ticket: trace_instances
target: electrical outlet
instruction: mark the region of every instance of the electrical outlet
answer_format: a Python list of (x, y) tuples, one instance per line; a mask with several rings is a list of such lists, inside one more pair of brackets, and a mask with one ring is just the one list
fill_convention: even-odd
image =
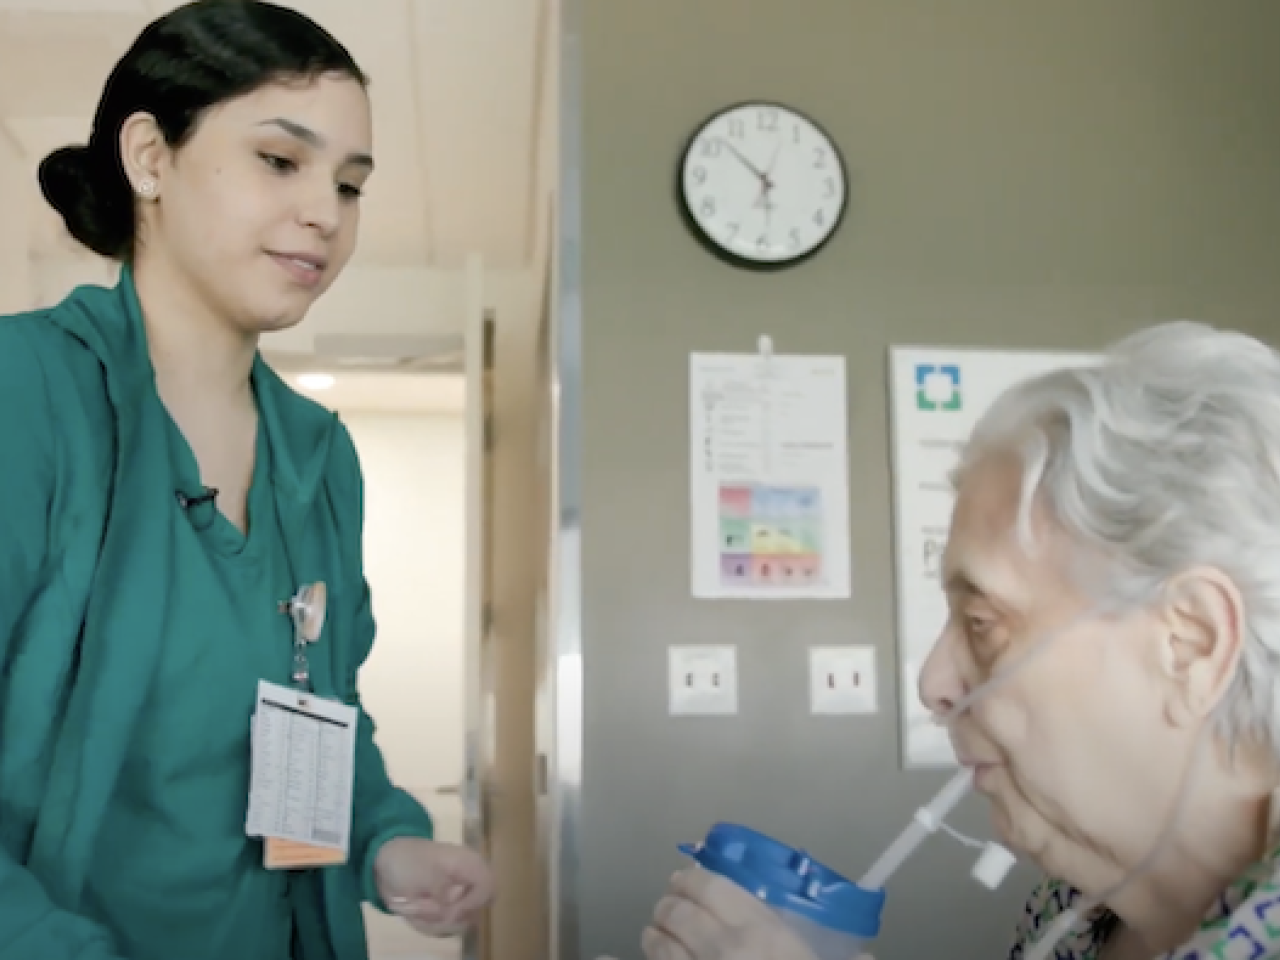
[(877, 707), (875, 648), (870, 646), (814, 647), (810, 652), (811, 712), (816, 715), (839, 715), (876, 713)]
[(734, 715), (738, 710), (736, 647), (730, 646), (674, 646), (669, 649), (669, 713), (675, 716)]

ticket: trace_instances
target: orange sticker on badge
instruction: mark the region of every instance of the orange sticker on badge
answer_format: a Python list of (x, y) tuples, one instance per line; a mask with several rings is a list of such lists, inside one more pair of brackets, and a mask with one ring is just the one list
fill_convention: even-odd
[(288, 840), (273, 838), (267, 838), (264, 842), (264, 865), (268, 870), (287, 869), (304, 869), (343, 865), (346, 861), (346, 853), (341, 850)]

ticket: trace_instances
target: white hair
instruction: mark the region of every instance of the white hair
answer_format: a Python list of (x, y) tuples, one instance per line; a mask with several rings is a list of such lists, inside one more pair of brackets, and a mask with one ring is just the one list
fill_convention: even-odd
[(1229, 744), (1252, 737), (1280, 751), (1280, 354), (1255, 338), (1182, 320), (1158, 325), (1126, 338), (1107, 351), (1100, 366), (1061, 370), (1025, 381), (1003, 394), (977, 424), (955, 475), (958, 483), (973, 464), (996, 451), (1019, 455), (1023, 469), (1018, 533), (1029, 546), (1031, 506), (1041, 502), (1068, 534), (1104, 559), (1106, 590), (1121, 601), (1152, 596), (1173, 575), (1194, 566), (1213, 566), (1229, 576), (1243, 597), (1243, 650), (1239, 668), (1215, 719)]

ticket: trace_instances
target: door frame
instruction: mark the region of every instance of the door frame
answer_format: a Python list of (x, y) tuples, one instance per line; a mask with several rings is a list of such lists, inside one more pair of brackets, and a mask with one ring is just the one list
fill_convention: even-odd
[[(484, 751), (491, 732), (486, 729), (485, 648), (490, 628), (492, 601), (492, 576), (493, 476), (490, 438), (493, 413), (493, 322), (485, 310), (483, 266), (480, 256), (469, 256), (466, 265), (466, 314), (464, 327), (466, 524), (464, 646), (464, 769), (459, 794), (462, 807), (464, 844), (487, 858), (489, 851), (489, 829), (484, 792), (488, 759)], [(463, 936), (461, 960), (481, 960), (485, 955), (489, 934), (487, 917)]]
[(548, 661), (552, 747), (548, 763), (551, 830), (549, 868), (551, 959), (580, 960), (580, 825), (582, 808), (584, 719), (581, 533), (582, 485), (582, 303), (581, 258), (582, 233), (581, 42), (582, 0), (558, 0), (558, 178), (551, 255), (553, 263), (550, 342), (552, 433), (552, 491), (548, 595)]

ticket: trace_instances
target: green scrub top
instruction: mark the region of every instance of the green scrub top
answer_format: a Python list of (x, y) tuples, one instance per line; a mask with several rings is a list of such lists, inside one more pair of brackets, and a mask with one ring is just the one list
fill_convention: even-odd
[[(260, 678), (287, 686), (292, 658), (292, 624), (277, 605), (295, 593), (271, 486), (271, 448), (260, 426), (249, 501), (247, 538), (210, 503), (196, 504), (177, 525), (171, 580), (157, 586), (157, 603), (168, 590), (166, 640), (143, 724), (127, 755), (115, 800), (108, 809), (86, 895), (86, 912), (118, 933), (122, 952), (132, 960), (284, 960), (289, 957), (293, 922), (289, 874), (263, 869), (261, 842), (245, 837), (245, 816), (250, 774), (250, 722)], [(174, 490), (201, 490), (196, 458), (170, 418), (169, 447)]]
[[(245, 539), (211, 509), (180, 510), (174, 489), (199, 490), (194, 459), (156, 393), (140, 306), (127, 265), (116, 288), (81, 287), (52, 309), (0, 319), (0, 436), (7, 456), (0, 472), (0, 897), (0, 960), (190, 960), (216, 956), (221, 960), (368, 960), (361, 901), (380, 906), (374, 868), (381, 845), (396, 837), (432, 837), (431, 818), (414, 799), (391, 783), (358, 692), (358, 672), (371, 650), (375, 628), (362, 559), (363, 492), (358, 457), (348, 432), (330, 411), (296, 394), (258, 357), (251, 376), (261, 425)], [(358, 709), (349, 864), (283, 875), (261, 869), (261, 846), (245, 838), (252, 703), (258, 679), (287, 683), (292, 653), (292, 624), (276, 608), (305, 582), (328, 586), (328, 614), (321, 639), (308, 649), (314, 690)]]

